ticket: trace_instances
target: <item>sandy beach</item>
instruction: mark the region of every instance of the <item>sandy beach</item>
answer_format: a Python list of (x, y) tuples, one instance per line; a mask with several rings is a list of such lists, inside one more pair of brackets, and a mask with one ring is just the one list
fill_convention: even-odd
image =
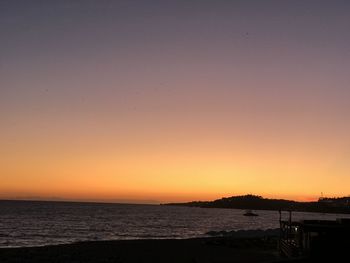
[(70, 244), (39, 247), (13, 248), (4, 248), (0, 249), (0, 262), (5, 263), (26, 262), (30, 263), (51, 262), (63, 262), (68, 263), (89, 262), (93, 263), (100, 262), (123, 262), (127, 263), (136, 262), (210, 262), (272, 262), (278, 261), (277, 238), (245, 238), (213, 237), (211, 238), (181, 239), (151, 240), (130, 240), (108, 241), (84, 242)]

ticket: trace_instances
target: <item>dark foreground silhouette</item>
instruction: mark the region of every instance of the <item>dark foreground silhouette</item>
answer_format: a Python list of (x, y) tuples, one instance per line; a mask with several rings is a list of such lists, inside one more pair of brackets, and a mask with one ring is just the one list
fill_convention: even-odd
[(111, 262), (115, 263), (122, 262), (126, 263), (133, 262), (150, 262), (154, 263), (167, 262), (173, 263), (186, 262), (190, 263), (201, 262), (273, 262), (278, 259), (277, 238), (244, 238), (215, 237), (211, 238), (203, 238), (180, 240), (136, 240), (86, 242), (64, 245), (30, 248), (12, 248), (0, 249), (0, 262), (5, 263), (13, 263), (17, 262), (36, 263), (48, 262), (63, 263), (76, 263), (80, 262), (93, 263), (102, 262), (107, 263)]
[[(322, 222), (327, 224), (322, 226), (317, 221), (300, 223), (292, 222), (286, 223), (281, 232), (277, 229), (265, 231), (238, 231), (212, 234), (222, 236), (188, 239), (169, 239), (102, 241), (83, 242), (70, 244), (39, 247), (5, 248), (0, 249), (0, 263), (6, 263), (42, 263), (46, 262), (61, 263), (127, 263), (146, 262), (158, 263), (162, 262), (177, 263), (203, 263), (258, 262), (347, 262), (348, 243), (347, 239), (349, 232), (337, 227), (335, 232), (331, 222)], [(304, 235), (296, 235), (295, 229), (296, 225), (302, 231)], [(311, 233), (318, 233), (317, 236)]]
[(214, 208), (229, 208), (242, 209), (265, 210), (289, 210), (307, 212), (334, 213), (350, 213), (350, 197), (332, 198), (321, 198), (316, 202), (300, 202), (288, 200), (278, 199), (272, 199), (264, 198), (260, 196), (252, 195), (245, 195), (243, 196), (235, 196), (224, 198), (219, 199), (212, 201), (196, 201), (184, 203), (176, 203), (164, 204), (167, 205), (188, 206), (191, 207)]

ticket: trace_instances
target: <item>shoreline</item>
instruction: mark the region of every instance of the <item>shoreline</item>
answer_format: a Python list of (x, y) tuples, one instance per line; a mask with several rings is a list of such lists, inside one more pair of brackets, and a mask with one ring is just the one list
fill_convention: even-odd
[(93, 240), (95, 239), (87, 240), (80, 240), (64, 242), (54, 242), (46, 244), (26, 245), (15, 245), (1, 246), (0, 244), (0, 249), (21, 248), (28, 248), (45, 247), (65, 245), (69, 245), (78, 243), (95, 242), (121, 241), (128, 241), (151, 240), (184, 240), (195, 239), (218, 238), (224, 238), (224, 237), (232, 239), (262, 238), (267, 237), (271, 238), (279, 236), (280, 230), (279, 228), (271, 228), (269, 229), (255, 229), (243, 230), (245, 229), (226, 231), (227, 230), (215, 231), (210, 231), (201, 235), (197, 236), (181, 237), (159, 237), (155, 236), (143, 237), (132, 237), (117, 239), (103, 239)]
[(35, 247), (0, 248), (0, 262), (6, 263), (21, 262), (36, 263), (47, 262), (88, 262), (92, 263), (103, 262), (166, 262), (251, 262), (266, 262), (278, 260), (277, 237), (253, 237), (245, 238), (229, 237), (210, 237), (183, 239), (143, 239), (104, 241), (89, 241), (66, 244)]

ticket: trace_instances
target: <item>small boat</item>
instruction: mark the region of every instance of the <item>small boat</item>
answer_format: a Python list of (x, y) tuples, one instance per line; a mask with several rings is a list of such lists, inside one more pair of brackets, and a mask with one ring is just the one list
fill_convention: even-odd
[(258, 214), (254, 213), (250, 210), (246, 210), (246, 212), (242, 215), (247, 216), (258, 216)]

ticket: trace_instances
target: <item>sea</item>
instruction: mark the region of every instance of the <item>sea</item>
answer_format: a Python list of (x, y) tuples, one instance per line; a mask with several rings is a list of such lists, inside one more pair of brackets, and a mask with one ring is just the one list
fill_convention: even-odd
[[(116, 204), (96, 203), (25, 201), (0, 201), (0, 247), (13, 247), (40, 246), (70, 243), (83, 241), (142, 239), (178, 239), (204, 237), (225, 233), (231, 233), (237, 231), (245, 231), (277, 229), (279, 225), (279, 213), (275, 211), (256, 210), (257, 217), (244, 217), (245, 210), (235, 209), (203, 208), (157, 205)], [(333, 220), (337, 218), (350, 218), (349, 215), (292, 212), (293, 220), (310, 219), (326, 219)], [(284, 219), (288, 219), (288, 213), (283, 213)]]

